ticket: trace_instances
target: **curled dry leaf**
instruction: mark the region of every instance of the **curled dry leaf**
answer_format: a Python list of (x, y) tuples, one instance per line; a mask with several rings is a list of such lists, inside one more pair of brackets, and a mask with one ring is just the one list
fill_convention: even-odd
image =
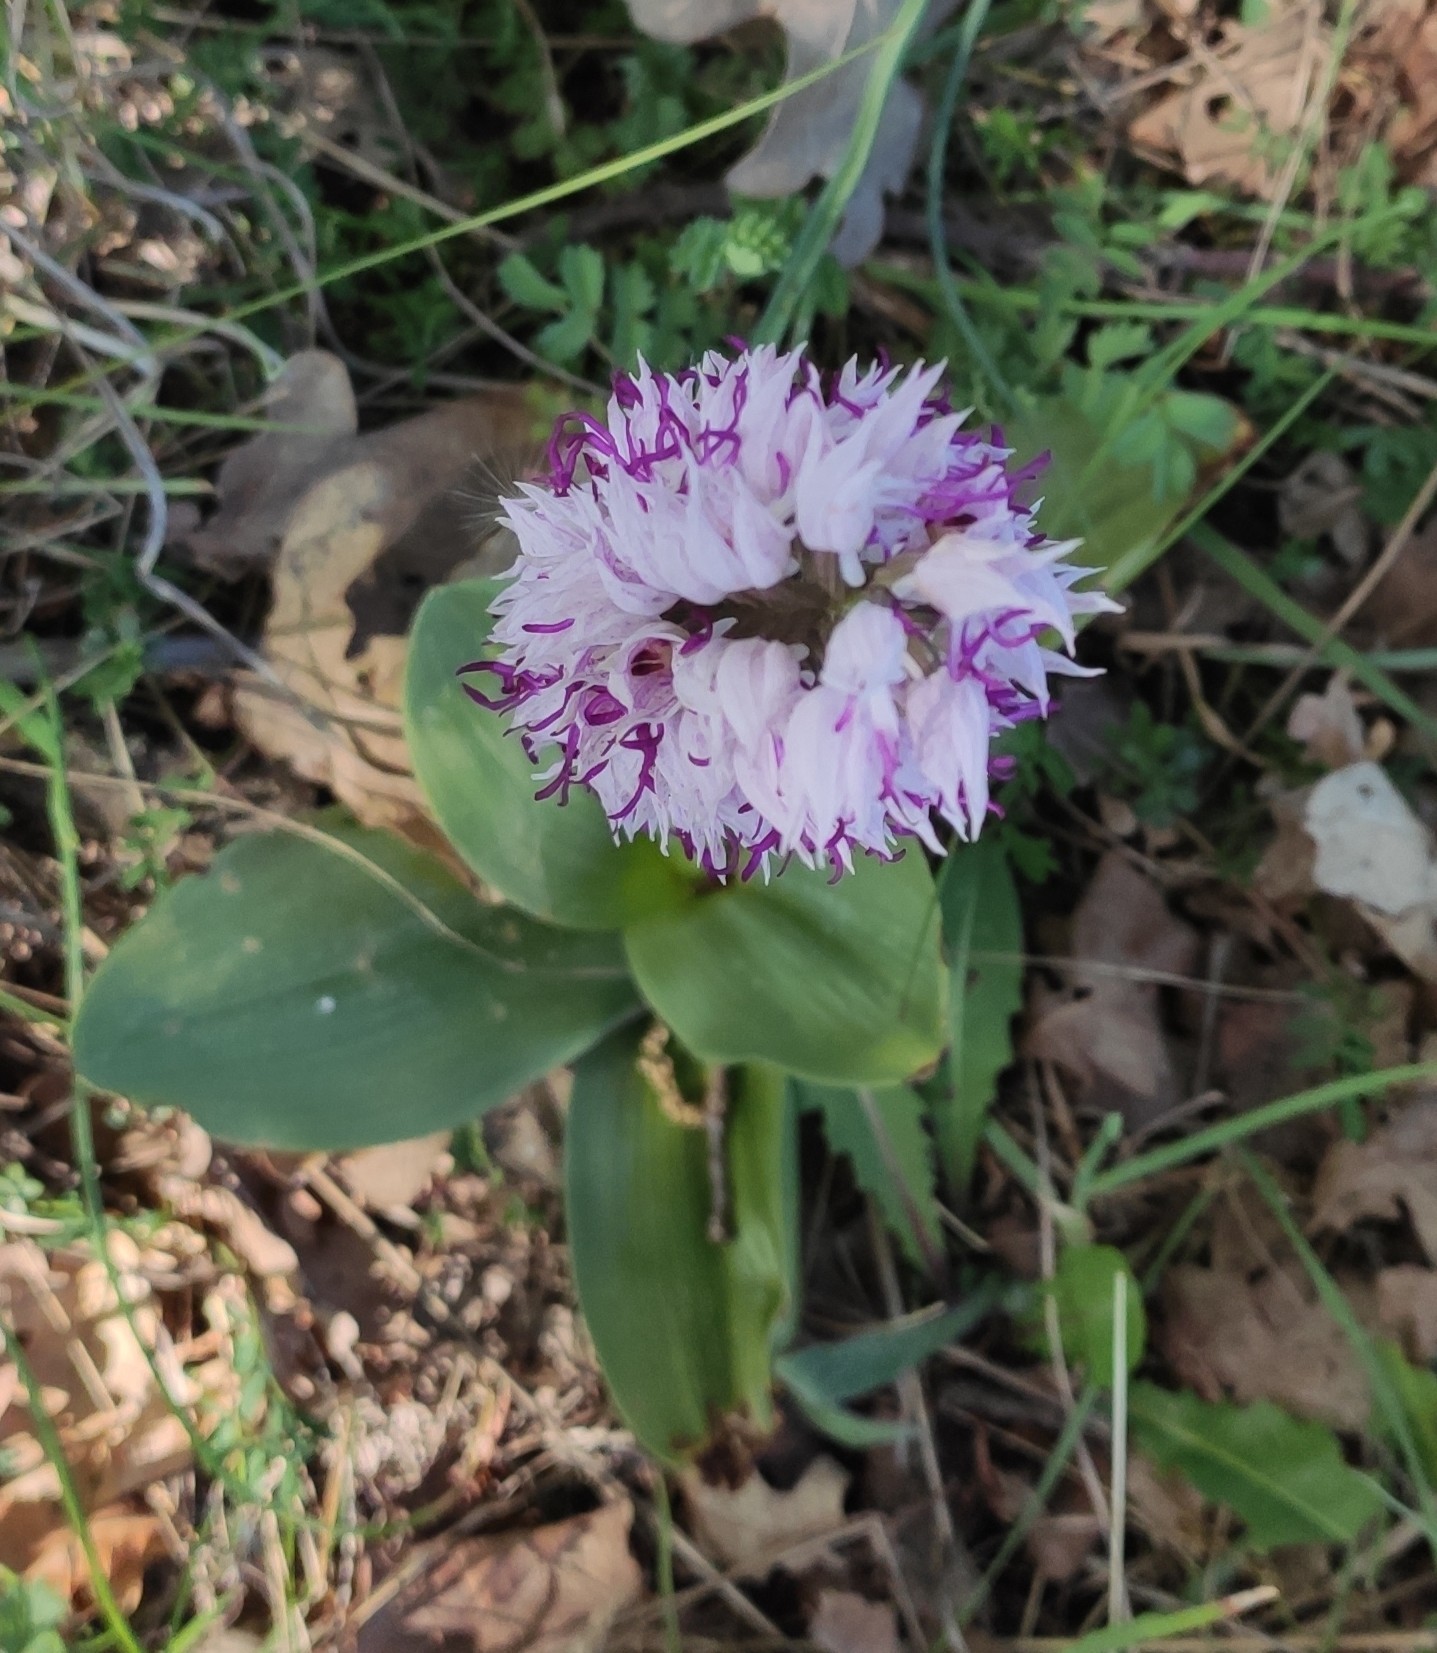
[(480, 536), (462, 485), (476, 461), (524, 446), (525, 412), (519, 393), (498, 391), (455, 401), (381, 431), (356, 436), (354, 400), (343, 364), (323, 351), (306, 351), (287, 364), (273, 409), (275, 418), (313, 431), (262, 434), (230, 458), (220, 475), (221, 508), (206, 526), (188, 536), (191, 552), (208, 567), (240, 570), (273, 560), (273, 599), (262, 650), (288, 695), (256, 676), (242, 678), (235, 699), (240, 728), (265, 752), (330, 790), (365, 824), (400, 830), (429, 845), (437, 842), (409, 767), (400, 712), (407, 621), (425, 586), (440, 583), (474, 555)]
[(1268, 1208), (1247, 1184), (1226, 1189), (1212, 1222), (1210, 1267), (1183, 1263), (1168, 1268), (1163, 1279), (1161, 1340), (1167, 1357), (1180, 1380), (1206, 1401), (1234, 1400), (1243, 1405), (1267, 1398), (1299, 1416), (1358, 1429), (1369, 1416), (1370, 1400), (1365, 1373), (1344, 1332), (1318, 1299), (1307, 1275)]
[[(655, 38), (689, 45), (759, 17), (772, 18), (783, 30), (789, 47), (785, 79), (792, 82), (876, 38), (891, 24), (902, 0), (675, 0), (628, 0), (635, 25)], [(760, 198), (787, 196), (801, 191), (814, 176), (831, 178), (844, 158), (871, 70), (872, 58), (865, 55), (776, 105), (758, 145), (729, 171), (726, 182), (738, 194)], [(883, 195), (903, 188), (912, 163), (922, 119), (922, 100), (911, 86), (899, 78), (890, 89), (867, 166), (852, 195), (832, 250), (844, 265), (856, 265), (876, 247), (883, 228)], [(953, 0), (934, 0), (926, 22), (931, 29), (952, 9)]]
[(1359, 761), (1330, 774), (1313, 788), (1306, 805), (1303, 824), (1317, 851), (1312, 874), (1318, 889), (1350, 900), (1399, 958), (1424, 979), (1437, 981), (1437, 863), (1430, 834), (1378, 764)]
[[(145, 1568), (168, 1554), (161, 1522), (150, 1512), (121, 1503), (88, 1514), (87, 1526), (97, 1561), (122, 1612), (132, 1612), (142, 1599)], [(23, 1573), (28, 1581), (42, 1583), (76, 1607), (94, 1607), (89, 1561), (78, 1534), (63, 1524), (49, 1532)]]
[(1159, 163), (1176, 166), (1194, 187), (1215, 184), (1263, 198), (1273, 198), (1287, 148), (1281, 141), (1293, 137), (1302, 125), (1309, 97), (1330, 51), (1330, 33), (1316, 0), (1301, 0), (1297, 3), (1270, 7), (1264, 21), (1252, 27), (1229, 23), (1222, 45), (1197, 55), (1183, 82), (1133, 118), (1127, 132), (1133, 146)]
[(1198, 942), (1193, 930), (1169, 911), (1160, 889), (1119, 853), (1105, 856), (1074, 914), (1067, 991), (1059, 995), (1040, 989), (1026, 1043), (1027, 1054), (1052, 1062), (1075, 1077), (1093, 1107), (1120, 1109), (1131, 1124), (1144, 1123), (1178, 1099), (1178, 1079), (1160, 1020), (1159, 988), (1150, 974), (1187, 974), (1194, 964)]
[(1360, 567), (1366, 560), (1372, 533), (1371, 525), (1358, 506), (1363, 492), (1357, 476), (1341, 455), (1322, 449), (1310, 453), (1282, 483), (1278, 497), (1279, 521), (1284, 532), (1300, 539), (1316, 539), (1326, 534), (1348, 567)]
[(695, 1540), (719, 1565), (733, 1568), (739, 1576), (763, 1576), (784, 1551), (806, 1540), (829, 1534), (844, 1523), (843, 1504), (850, 1476), (831, 1458), (818, 1456), (789, 1491), (776, 1489), (754, 1471), (738, 1489), (706, 1483), (695, 1469), (687, 1471), (681, 1481)]
[(1397, 1341), (1409, 1359), (1420, 1366), (1437, 1361), (1437, 1270), (1404, 1263), (1381, 1270), (1376, 1277), (1376, 1302), (1378, 1322), (1382, 1330)]
[(1288, 736), (1301, 743), (1309, 760), (1333, 770), (1361, 761), (1364, 753), (1365, 732), (1344, 673), (1333, 673), (1322, 695), (1304, 694), (1295, 702), (1287, 723)]
[(419, 1138), (358, 1150), (340, 1157), (338, 1167), (349, 1190), (363, 1205), (373, 1210), (407, 1210), (432, 1181), (437, 1167), (453, 1133), (442, 1131)]
[(1393, 1222), (1408, 1218), (1428, 1260), (1437, 1265), (1437, 1100), (1425, 1098), (1401, 1110), (1360, 1144), (1344, 1140), (1334, 1143), (1324, 1157), (1314, 1184), (1312, 1226), (1315, 1230), (1342, 1232), (1365, 1219)]
[(819, 1591), (808, 1628), (808, 1639), (825, 1653), (898, 1653), (899, 1643), (896, 1611), (891, 1603), (870, 1601), (852, 1591), (824, 1588)]
[[(190, 1465), (190, 1438), (160, 1392), (140, 1339), (161, 1351), (157, 1359), (173, 1398), (185, 1405), (216, 1398), (223, 1380), (213, 1364), (186, 1367), (181, 1354), (159, 1340), (159, 1314), (134, 1241), (118, 1230), (110, 1235), (110, 1254), (130, 1307), (128, 1318), (120, 1308), (104, 1264), (85, 1249), (70, 1246), (47, 1253), (27, 1240), (0, 1245), (0, 1319), (22, 1340), (51, 1419), (63, 1443), (77, 1495), (86, 1511), (101, 1510)], [(57, 1476), (37, 1437), (25, 1390), (12, 1369), (0, 1363), (0, 1435), (9, 1456), (7, 1481), (0, 1491), (0, 1559), (22, 1569), (66, 1528)]]
[(1428, 188), (1437, 187), (1437, 7), (1429, 0), (1373, 0), (1362, 11), (1344, 75), (1345, 88), (1354, 101), (1352, 117), (1370, 143), (1372, 131), (1367, 124), (1378, 100), (1394, 80), (1397, 106), (1380, 135), (1402, 178)]
[(633, 1507), (622, 1501), (553, 1525), (491, 1537), (463, 1539), (445, 1545), (442, 1559), (362, 1625), (356, 1653), (410, 1653), (417, 1648), (443, 1649), (443, 1653), (594, 1653), (604, 1645), (614, 1616), (640, 1596), (643, 1578), (627, 1546)]

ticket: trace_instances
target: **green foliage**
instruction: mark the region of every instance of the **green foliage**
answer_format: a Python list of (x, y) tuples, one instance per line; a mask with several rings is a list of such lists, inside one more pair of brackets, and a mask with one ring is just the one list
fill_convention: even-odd
[[(579, 1301), (618, 1407), (641, 1441), (660, 1458), (672, 1462), (694, 1458), (736, 1419), (762, 1430), (771, 1424), (772, 1351), (791, 1314), (797, 1240), (797, 1193), (792, 1121), (780, 1076), (753, 1068), (730, 1075), (724, 1155), (725, 1189), (711, 1186), (706, 1132), (672, 1117), (636, 1064), (637, 1042), (628, 1034), (613, 1037), (577, 1067), (566, 1136), (566, 1207)], [(716, 1198), (723, 1200), (730, 1238), (718, 1242), (708, 1234)]]
[[(1063, 1350), (1067, 1359), (1083, 1367), (1090, 1382), (1110, 1390), (1115, 1382), (1114, 1341), (1115, 1278), (1125, 1277), (1127, 1370), (1133, 1371), (1142, 1359), (1146, 1343), (1146, 1319), (1141, 1290), (1122, 1252), (1104, 1244), (1074, 1244), (1063, 1248), (1052, 1280), (1042, 1289), (1056, 1304)], [(1042, 1328), (1040, 1315), (1034, 1330)]]
[(584, 928), (610, 928), (679, 900), (687, 881), (677, 859), (667, 859), (649, 839), (616, 847), (598, 800), (579, 787), (563, 807), (536, 800), (535, 770), (501, 716), (472, 704), (454, 673), (457, 667), (482, 655), (492, 622), (488, 606), (499, 586), (494, 581), (468, 581), (440, 587), (426, 597), (412, 628), (405, 693), (406, 732), (416, 772), (437, 821), (457, 851), (486, 883), (520, 908), (539, 917)]
[(795, 199), (737, 203), (731, 218), (698, 217), (685, 226), (676, 238), (668, 255), (671, 273), (690, 282), (699, 293), (709, 293), (730, 279), (749, 282), (782, 269), (802, 218), (802, 203)]
[(1014, 1059), (1010, 1024), (1022, 1005), (1023, 939), (1021, 908), (1002, 840), (986, 835), (973, 844), (953, 844), (937, 881), (944, 941), (951, 974), (949, 1006), (949, 1051), (937, 1083), (930, 1088), (939, 1155), (947, 1180), (961, 1197), (971, 1180), (978, 1147), (996, 1091), (999, 1075)]
[(1212, 748), (1189, 723), (1167, 723), (1157, 720), (1145, 702), (1134, 701), (1127, 723), (1108, 732), (1109, 768), (1103, 784), (1114, 795), (1129, 800), (1138, 819), (1158, 827), (1192, 814), (1198, 805), (1201, 778), (1212, 758)]
[(1099, 329), (1091, 338), (1097, 352), (1085, 370), (1070, 362), (1062, 368), (1058, 395), (1032, 399), (1004, 431), (1021, 460), (1047, 451), (1052, 458), (1041, 484), (1045, 500), (1039, 522), (1051, 536), (1082, 538), (1084, 561), (1107, 572), (1109, 586), (1119, 590), (1152, 561), (1164, 533), (1177, 519), (1197, 483), (1199, 464), (1225, 452), (1237, 437), (1237, 411), (1217, 397), (1168, 389), (1152, 394), (1138, 374), (1114, 370), (1102, 363), (1139, 353), (1147, 347), (1138, 326)]
[(1267, 1400), (1248, 1406), (1204, 1402), (1192, 1394), (1168, 1392), (1142, 1382), (1129, 1390), (1129, 1410), (1135, 1442), (1163, 1467), (1179, 1469), (1207, 1498), (1228, 1505), (1247, 1526), (1249, 1542), (1259, 1550), (1300, 1543), (1352, 1543), (1384, 1506), (1376, 1483), (1345, 1465), (1332, 1432), (1318, 1423), (1298, 1421)]
[(1355, 426), (1342, 433), (1341, 447), (1360, 451), (1364, 509), (1381, 527), (1394, 527), (1405, 514), (1437, 460), (1437, 425), (1430, 420), (1412, 425)]
[(288, 835), (245, 837), (224, 850), (207, 876), (183, 880), (118, 944), (91, 984), (74, 1027), (75, 1062), (89, 1081), (144, 1103), (183, 1106), (217, 1137), (286, 1149), (332, 1148), (388, 1141), (464, 1122), (585, 1048), (636, 1007), (615, 940), (555, 931), (510, 909), (481, 906), (438, 864), (383, 835), (355, 833), (329, 847)]
[(819, 1112), (830, 1150), (848, 1157), (858, 1186), (877, 1201), (886, 1221), (912, 1263), (920, 1265), (941, 1254), (942, 1238), (935, 1197), (934, 1143), (924, 1124), (924, 1100), (908, 1086), (890, 1086), (862, 1093), (830, 1086), (796, 1085), (799, 1110)]
[(0, 1647), (8, 1653), (66, 1653), (66, 1642), (59, 1631), (69, 1615), (67, 1605), (43, 1581), (28, 1582), (7, 1568), (0, 1566)]
[(833, 1342), (812, 1344), (779, 1356), (774, 1370), (812, 1423), (839, 1442), (857, 1448), (908, 1435), (910, 1426), (860, 1417), (843, 1404), (891, 1383), (942, 1348), (952, 1344), (990, 1312), (995, 1293), (979, 1289), (958, 1306), (945, 1311), (940, 1304)]
[(720, 889), (700, 891), (679, 908), (630, 925), (624, 936), (629, 963), (646, 999), (694, 1052), (711, 1062), (767, 1061), (801, 1077), (829, 1083), (881, 1085), (900, 1081), (936, 1058), (943, 1046), (948, 976), (939, 953), (937, 904), (931, 876), (921, 852), (910, 851), (891, 864), (859, 857), (852, 872), (834, 884), (826, 872), (792, 865), (770, 883), (735, 881)]

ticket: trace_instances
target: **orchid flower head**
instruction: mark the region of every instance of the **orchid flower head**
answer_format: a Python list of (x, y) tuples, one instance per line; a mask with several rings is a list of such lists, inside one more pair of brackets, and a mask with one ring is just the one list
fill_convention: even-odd
[(1077, 617), (1117, 609), (1102, 592), (1076, 589), (1091, 571), (1068, 560), (1077, 543), (1045, 540), (1022, 496), (1034, 469), (1016, 467), (1001, 442), (967, 430), (941, 393), (942, 366), (846, 368), (826, 379), (804, 353), (761, 346), (728, 356), (713, 351), (687, 372), (617, 374), (604, 418), (572, 413), (557, 422), (541, 479), (518, 484), (501, 517), (517, 538), (520, 554), (494, 604), (493, 657), (465, 668), (467, 692), (484, 707), (505, 713), (535, 766), (538, 796), (563, 798), (577, 785), (596, 793), (618, 837), (645, 834), (679, 848), (715, 877), (748, 876), (779, 856), (846, 871), (857, 851), (890, 858), (910, 836), (937, 850), (936, 814), (963, 840), (977, 836), (989, 811), (993, 738), (1049, 707), (1048, 675), (1083, 673), (1071, 660)]

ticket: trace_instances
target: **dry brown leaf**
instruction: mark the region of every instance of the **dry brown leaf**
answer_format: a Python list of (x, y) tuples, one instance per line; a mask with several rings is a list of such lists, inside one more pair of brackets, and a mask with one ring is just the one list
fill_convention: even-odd
[(1287, 735), (1303, 745), (1308, 760), (1334, 770), (1360, 761), (1364, 755), (1365, 732), (1344, 673), (1333, 673), (1322, 695), (1304, 694), (1295, 702), (1287, 723)]
[(1166, 93), (1129, 123), (1128, 134), (1133, 146), (1161, 164), (1175, 164), (1195, 188), (1215, 183), (1249, 195), (1273, 197), (1289, 140), (1299, 131), (1314, 82), (1330, 49), (1330, 34), (1315, 0), (1272, 6), (1265, 22), (1251, 28), (1229, 23), (1223, 44), (1201, 55), (1184, 84)]
[(1195, 1565), (1205, 1551), (1205, 1503), (1203, 1497), (1178, 1471), (1162, 1471), (1145, 1454), (1133, 1452), (1128, 1459), (1128, 1521), (1156, 1547), (1176, 1555)]
[(1307, 798), (1303, 827), (1317, 848), (1312, 877), (1320, 890), (1350, 900), (1394, 952), (1424, 979), (1437, 981), (1437, 862), (1430, 834), (1378, 764), (1364, 761), (1348, 765), (1320, 780)]
[(1275, 1218), (1254, 1190), (1244, 1185), (1227, 1189), (1212, 1221), (1210, 1267), (1182, 1264), (1168, 1268), (1163, 1280), (1161, 1337), (1164, 1351), (1178, 1378), (1207, 1401), (1230, 1399), (1244, 1405), (1266, 1398), (1299, 1415), (1346, 1428), (1359, 1428), (1368, 1416), (1370, 1400), (1365, 1373), (1344, 1332), (1322, 1304)]
[(1134, 1124), (1147, 1120), (1177, 1099), (1178, 1082), (1159, 1017), (1158, 987), (1144, 973), (1185, 974), (1193, 967), (1198, 941), (1192, 929), (1169, 911), (1159, 888), (1116, 852), (1104, 857), (1074, 914), (1067, 993), (1058, 996), (1040, 988), (1025, 1046), (1029, 1056), (1052, 1061), (1075, 1078), (1094, 1107), (1117, 1108)]
[[(52, 1422), (60, 1434), (79, 1499), (87, 1510), (96, 1510), (187, 1467), (191, 1457), (189, 1437), (159, 1391), (135, 1330), (120, 1309), (103, 1264), (78, 1246), (45, 1253), (27, 1240), (0, 1245), (0, 1316), (23, 1342)], [(10, 1454), (10, 1473), (0, 1495), (0, 1555), (18, 1566), (64, 1524), (58, 1477), (37, 1439), (24, 1390), (13, 1383), (0, 1383), (0, 1434)], [(141, 1254), (127, 1234), (111, 1233), (110, 1252), (130, 1304), (134, 1327), (153, 1348), (160, 1320), (147, 1283), (138, 1269)], [(178, 1400), (194, 1401), (201, 1390), (196, 1373), (183, 1371), (172, 1358), (167, 1379)]]
[(1437, 1272), (1429, 1268), (1406, 1264), (1381, 1269), (1376, 1278), (1376, 1302), (1378, 1322), (1382, 1330), (1399, 1342), (1408, 1358), (1419, 1365), (1427, 1365), (1437, 1359)]
[(1337, 1141), (1326, 1153), (1314, 1184), (1312, 1226), (1315, 1230), (1343, 1232), (1361, 1220), (1398, 1221), (1407, 1216), (1429, 1261), (1437, 1263), (1437, 1100), (1427, 1098), (1402, 1109), (1363, 1142)]
[(628, 1548), (633, 1509), (626, 1501), (532, 1531), (456, 1541), (446, 1547), (442, 1560), (367, 1621), (359, 1632), (356, 1653), (412, 1653), (420, 1647), (435, 1653), (593, 1653), (604, 1644), (612, 1619), (642, 1593), (642, 1575)]
[(819, 1590), (808, 1628), (808, 1639), (826, 1653), (898, 1653), (899, 1641), (896, 1611), (891, 1602), (873, 1602), (851, 1591), (826, 1588)]
[(1345, 64), (1344, 85), (1354, 102), (1353, 120), (1363, 124), (1370, 118), (1376, 99), (1390, 90), (1396, 94), (1397, 107), (1380, 134), (1401, 178), (1428, 188), (1437, 187), (1437, 7), (1432, 0), (1374, 0), (1364, 10), (1364, 28), (1357, 33)]
[[(687, 45), (711, 37), (757, 17), (770, 17), (784, 30), (788, 51), (785, 79), (795, 80), (872, 41), (892, 23), (900, 0), (627, 0), (636, 26), (657, 38)], [(844, 159), (871, 71), (871, 59), (864, 55), (776, 105), (756, 147), (730, 170), (725, 181), (736, 194), (762, 198), (790, 195), (803, 190), (814, 176), (831, 178)], [(913, 159), (922, 120), (922, 99), (901, 76), (890, 88), (867, 164), (854, 190), (832, 250), (843, 264), (856, 265), (876, 247), (883, 229), (883, 195), (903, 188)], [(950, 11), (955, 0), (933, 0), (923, 26), (932, 29)]]
[[(88, 1516), (88, 1532), (99, 1564), (121, 1610), (130, 1613), (140, 1604), (146, 1567), (168, 1554), (161, 1524), (153, 1514), (121, 1504), (98, 1510)], [(61, 1525), (47, 1536), (23, 1573), (27, 1580), (45, 1584), (76, 1607), (93, 1606), (92, 1581), (85, 1549), (77, 1533)]]
[(706, 1483), (696, 1470), (685, 1472), (682, 1483), (694, 1537), (707, 1554), (721, 1566), (732, 1567), (739, 1576), (759, 1576), (767, 1572), (777, 1556), (794, 1545), (835, 1530), (844, 1521), (843, 1504), (850, 1477), (833, 1459), (822, 1456), (815, 1458), (791, 1490), (776, 1490), (755, 1471), (738, 1489)]
[(220, 475), (221, 508), (206, 526), (188, 536), (192, 553), (208, 567), (242, 569), (274, 558), (273, 600), (265, 631), (264, 654), (291, 697), (255, 675), (240, 680), (235, 699), (236, 721), (261, 750), (335, 793), (365, 824), (402, 830), (427, 845), (438, 842), (409, 768), (400, 712), (406, 626), (419, 594), (473, 557), (479, 540), (461, 487), (475, 460), (523, 448), (526, 417), (521, 393), (499, 391), (457, 400), (387, 429), (356, 436), (352, 391), (343, 365), (325, 352), (308, 351), (286, 365), (274, 411), (277, 419), (314, 426), (316, 435), (262, 435), (232, 456)]
[(349, 1190), (362, 1204), (373, 1210), (408, 1210), (433, 1179), (437, 1164), (445, 1153), (452, 1133), (443, 1131), (421, 1137), (347, 1153), (338, 1159), (337, 1165)]
[(266, 397), (266, 418), (294, 429), (260, 434), (237, 449), (221, 466), (215, 483), (220, 505), (204, 527), (186, 534), (185, 541), (195, 560), (207, 570), (231, 578), (251, 568), (267, 566), (277, 552), (291, 514), (305, 492), (352, 448), (357, 428), (357, 409), (348, 372), (342, 360), (324, 350), (305, 350), (290, 358)]
[(1437, 645), (1437, 521), (1414, 533), (1404, 550), (1375, 587), (1363, 610), (1379, 641), (1389, 647), (1400, 648)]
[(1326, 534), (1348, 567), (1360, 567), (1366, 560), (1372, 534), (1371, 524), (1359, 508), (1363, 488), (1355, 473), (1340, 455), (1321, 448), (1309, 454), (1284, 481), (1278, 493), (1279, 520), (1284, 532), (1297, 538), (1314, 539)]

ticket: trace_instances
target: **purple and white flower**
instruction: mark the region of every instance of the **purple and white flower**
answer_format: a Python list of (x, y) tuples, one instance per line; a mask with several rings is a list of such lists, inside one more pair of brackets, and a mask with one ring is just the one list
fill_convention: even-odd
[(988, 810), (994, 736), (1049, 708), (1048, 674), (1083, 672), (1044, 638), (1074, 648), (1074, 617), (1117, 609), (1102, 593), (1074, 589), (1091, 571), (1066, 560), (1078, 542), (1046, 541), (1017, 495), (1034, 470), (1009, 468), (1010, 450), (968, 431), (938, 391), (943, 367), (845, 369), (827, 382), (802, 353), (761, 346), (730, 359), (713, 352), (685, 374), (618, 374), (604, 420), (576, 412), (558, 421), (543, 481), (518, 484), (503, 513), (521, 548), (511, 579), (494, 603), (496, 657), (463, 667), (468, 693), (483, 706), (506, 713), (536, 767), (540, 798), (586, 786), (598, 796), (617, 834), (672, 840), (714, 876), (749, 875), (777, 855), (846, 870), (855, 849), (890, 857), (909, 835), (937, 850), (934, 812), (965, 839), (977, 836)]

